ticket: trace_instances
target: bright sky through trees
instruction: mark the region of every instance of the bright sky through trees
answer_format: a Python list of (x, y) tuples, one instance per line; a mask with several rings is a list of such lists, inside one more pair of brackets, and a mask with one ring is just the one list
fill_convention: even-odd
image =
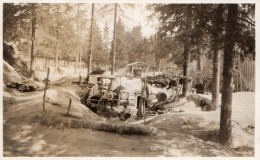
[[(133, 8), (125, 7), (124, 14), (124, 16), (127, 18), (122, 20), (125, 26), (125, 29), (129, 31), (134, 27), (139, 25), (140, 24), (142, 28), (143, 37), (144, 36), (148, 37), (156, 33), (156, 28), (158, 21), (157, 23), (154, 19), (149, 21), (148, 16), (152, 14), (152, 11), (149, 11), (146, 7), (147, 4), (135, 4), (135, 7)], [(113, 22), (113, 12), (109, 13), (108, 13), (102, 18), (98, 18), (96, 19), (99, 25), (102, 32), (105, 24), (107, 22), (109, 28), (110, 34), (110, 40), (112, 40)]]

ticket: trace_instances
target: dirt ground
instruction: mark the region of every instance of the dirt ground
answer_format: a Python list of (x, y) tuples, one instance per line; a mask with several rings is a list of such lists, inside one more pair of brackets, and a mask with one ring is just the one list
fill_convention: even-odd
[[(192, 102), (185, 103), (177, 108), (174, 108), (174, 112), (160, 115), (144, 124), (139, 125), (154, 127), (158, 129), (158, 134), (153, 136), (151, 135), (144, 136), (138, 135), (125, 135), (105, 132), (82, 128), (70, 128), (62, 126), (43, 125), (38, 117), (42, 114), (43, 91), (39, 91), (23, 93), (16, 90), (4, 87), (3, 106), (3, 157), (22, 157), (26, 156), (31, 157), (100, 157), (250, 157), (254, 156), (254, 135), (249, 135), (240, 129), (248, 125), (254, 125), (254, 97), (254, 93), (240, 93), (235, 95), (234, 98), (232, 117), (234, 141), (234, 145), (230, 147), (226, 147), (219, 144), (217, 140), (217, 133), (219, 128), (220, 107), (216, 111), (208, 112), (204, 112)], [(52, 113), (59, 115), (66, 113), (68, 105), (66, 96), (71, 96), (80, 88), (75, 85), (71, 85), (73, 80), (65, 78), (64, 84), (51, 86), (50, 90), (49, 101), (46, 105), (47, 114)], [(99, 121), (99, 118), (79, 103), (73, 103), (72, 112), (76, 115), (83, 118)], [(141, 81), (137, 79), (130, 80), (122, 79), (122, 85), (125, 85), (128, 92), (133, 95), (136, 90), (140, 89)], [(132, 105), (133, 116), (129, 119), (129, 123), (136, 121), (135, 116), (136, 109)], [(151, 91), (155, 93), (159, 91), (168, 92), (165, 90), (159, 90), (151, 87)], [(55, 97), (64, 97), (56, 102), (50, 103), (51, 100), (55, 100)], [(122, 106), (114, 110), (122, 111)], [(107, 122), (114, 123), (114, 119)], [(178, 112), (181, 108), (184, 112)], [(130, 99), (133, 104), (134, 99)], [(246, 108), (249, 112), (244, 112)], [(118, 123), (125, 124), (119, 121)]]
[[(160, 130), (160, 134), (153, 136), (122, 135), (80, 128), (79, 129), (61, 128), (57, 128), (44, 126), (32, 120), (32, 115), (39, 114), (40, 110), (26, 107), (31, 106), (32, 102), (28, 105), (18, 105), (14, 102), (10, 100), (4, 100), (4, 113), (3, 136), (4, 150), (3, 152), (5, 157), (36, 156), (63, 156), (70, 157), (68, 156), (99, 157), (156, 157), (160, 156), (173, 157), (188, 157), (192, 156), (199, 157), (232, 156), (232, 157), (245, 156), (254, 156), (254, 149), (249, 147), (232, 149), (228, 147), (224, 147), (213, 141), (208, 141), (216, 132), (217, 122), (212, 121), (202, 125), (200, 123), (204, 121), (202, 117), (194, 114), (180, 113), (172, 113), (159, 116), (144, 125), (150, 125), (156, 127)], [(214, 126), (206, 130), (204, 127)], [(25, 101), (21, 104), (28, 104), (28, 101)]]

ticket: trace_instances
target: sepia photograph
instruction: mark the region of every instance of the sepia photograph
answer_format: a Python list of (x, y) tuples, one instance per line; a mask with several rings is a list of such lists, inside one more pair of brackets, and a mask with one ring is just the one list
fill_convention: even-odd
[(2, 25), (2, 115), (2, 158), (19, 157), (207, 157), (247, 157), (256, 158), (256, 147), (260, 142), (255, 133), (256, 119), (256, 30), (256, 3), (181, 3), (181, 1), (149, 2), (144, 3), (116, 1), (67, 1), (41, 2), (9, 1), (1, 3)]

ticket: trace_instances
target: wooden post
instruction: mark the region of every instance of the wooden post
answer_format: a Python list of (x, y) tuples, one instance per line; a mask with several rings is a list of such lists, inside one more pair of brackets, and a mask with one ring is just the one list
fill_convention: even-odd
[(46, 54), (44, 66), (44, 70), (46, 70), (47, 66), (47, 56)]
[(46, 111), (45, 108), (45, 103), (46, 91), (48, 87), (49, 76), (50, 68), (48, 68), (47, 73), (47, 78), (45, 83), (45, 87), (43, 99), (43, 111), (45, 112)]
[[(144, 104), (143, 111), (144, 123), (145, 125), (146, 115), (146, 109), (147, 99), (143, 98), (143, 106)], [(147, 86), (146, 85), (146, 87), (147, 87)]]
[(69, 104), (67, 114), (68, 116), (69, 114), (69, 112), (71, 107), (71, 103), (72, 101), (70, 97)]
[(121, 75), (120, 78), (120, 82), (119, 91), (118, 100), (117, 107), (121, 106), (120, 105), (121, 93)]
[(47, 71), (50, 65), (50, 59), (51, 58), (47, 57), (47, 65), (46, 67)]
[(144, 118), (144, 123), (145, 125), (146, 113), (146, 100), (142, 99), (144, 100), (143, 103), (144, 107), (143, 110), (144, 116), (143, 114)]
[(81, 77), (82, 79), (81, 74), (81, 70), (79, 73), (79, 86), (81, 83)]

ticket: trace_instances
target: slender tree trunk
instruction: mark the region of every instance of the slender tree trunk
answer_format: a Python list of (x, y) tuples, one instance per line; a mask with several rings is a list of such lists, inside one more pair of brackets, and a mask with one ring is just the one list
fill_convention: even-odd
[(115, 7), (114, 18), (114, 24), (113, 39), (113, 47), (112, 60), (111, 71), (111, 75), (115, 74), (114, 73), (115, 67), (115, 61), (116, 47), (116, 28), (117, 14), (117, 5), (119, 4), (115, 3)]
[(214, 35), (213, 33), (214, 40), (213, 53), (214, 51), (213, 60), (213, 70), (212, 89), (212, 97), (211, 106), (211, 110), (216, 110), (216, 109), (219, 105), (219, 101), (220, 81), (220, 68), (221, 54), (220, 47), (219, 47), (222, 42), (220, 40), (222, 32), (223, 31), (222, 26), (224, 22), (223, 16), (224, 10), (223, 4), (219, 4), (217, 7), (216, 14), (215, 12), (214, 18), (215, 20), (213, 24), (216, 28), (215, 29)]
[(82, 42), (80, 38), (80, 42), (79, 55), (79, 68), (81, 71), (82, 65)]
[[(185, 42), (184, 49), (184, 58), (183, 71), (183, 75), (188, 78), (190, 75), (190, 46), (188, 43), (190, 43), (188, 38), (188, 40)], [(192, 10), (191, 5), (188, 5), (187, 10), (187, 16), (186, 29), (187, 31), (191, 29), (191, 12)], [(188, 97), (189, 95), (190, 85), (190, 81), (185, 81), (184, 85), (183, 86), (183, 95), (184, 97)]]
[(59, 28), (59, 23), (58, 25), (59, 19), (59, 5), (61, 4), (55, 4), (57, 5), (56, 12), (57, 16), (56, 14), (57, 17), (56, 18), (57, 23), (56, 21), (57, 25), (56, 23), (56, 43), (55, 58), (55, 67), (54, 71), (57, 72), (58, 68), (58, 63), (59, 49), (59, 36), (58, 38), (59, 30), (58, 32)]
[(161, 72), (161, 58), (159, 61), (159, 72)]
[[(83, 51), (82, 46), (82, 37), (80, 36), (79, 39), (80, 43), (79, 52), (79, 68), (81, 71), (82, 65), (82, 49)], [(80, 34), (82, 33), (82, 25), (80, 28)]]
[(219, 99), (220, 83), (220, 58), (221, 54), (219, 50), (215, 47), (214, 51), (213, 60), (213, 71), (212, 88), (212, 97), (211, 106), (211, 110), (216, 110), (216, 109), (219, 105)]
[(77, 44), (76, 48), (77, 46), (76, 51), (76, 58), (75, 73), (79, 72), (78, 71), (79, 65), (79, 25), (80, 27), (79, 22), (79, 10), (80, 12), (79, 8), (80, 10), (79, 6), (80, 8), (79, 4), (80, 5), (78, 2), (77, 7)]
[(32, 38), (31, 51), (31, 55), (30, 70), (30, 78), (33, 78), (34, 74), (34, 59), (36, 48), (36, 26), (37, 24), (36, 17), (33, 17), (32, 22)]
[(89, 40), (90, 45), (89, 43), (90, 48), (88, 60), (88, 77), (90, 74), (92, 63), (92, 58), (93, 44), (92, 45), (93, 41), (93, 29), (94, 15), (94, 10), (95, 6), (93, 2), (92, 4), (92, 12), (91, 16), (92, 14), (91, 18), (91, 22), (90, 33), (90, 42)]
[(79, 45), (80, 43), (79, 48), (79, 69), (83, 68), (82, 67), (82, 50), (83, 52), (82, 45), (82, 35), (81, 37), (82, 31), (82, 25), (80, 28), (79, 34), (80, 32), (79, 41)]
[[(183, 66), (184, 70), (183, 68), (183, 74), (185, 77), (189, 77), (190, 75), (190, 54), (188, 48), (188, 44), (185, 44), (184, 49), (184, 59), (185, 61)], [(188, 97), (189, 96), (190, 82), (186, 81), (183, 86), (183, 95), (184, 97)]]
[[(59, 40), (57, 40), (56, 45), (55, 59), (55, 72), (57, 72), (58, 68), (58, 59), (59, 53), (58, 55), (59, 49)], [(58, 34), (58, 33), (57, 32), (57, 34)]]
[(229, 4), (228, 7), (228, 13), (226, 29), (226, 37), (224, 43), (224, 56), (223, 77), (222, 95), (221, 104), (221, 108), (220, 129), (220, 143), (224, 145), (230, 145), (232, 140), (231, 134), (232, 134), (231, 120), (232, 106), (232, 102), (233, 80), (233, 70), (235, 53), (234, 51), (237, 22), (238, 12), (238, 5), (236, 4)]
[(197, 58), (197, 67), (199, 71), (203, 71), (203, 62), (204, 54), (202, 49), (199, 49), (199, 54)]

